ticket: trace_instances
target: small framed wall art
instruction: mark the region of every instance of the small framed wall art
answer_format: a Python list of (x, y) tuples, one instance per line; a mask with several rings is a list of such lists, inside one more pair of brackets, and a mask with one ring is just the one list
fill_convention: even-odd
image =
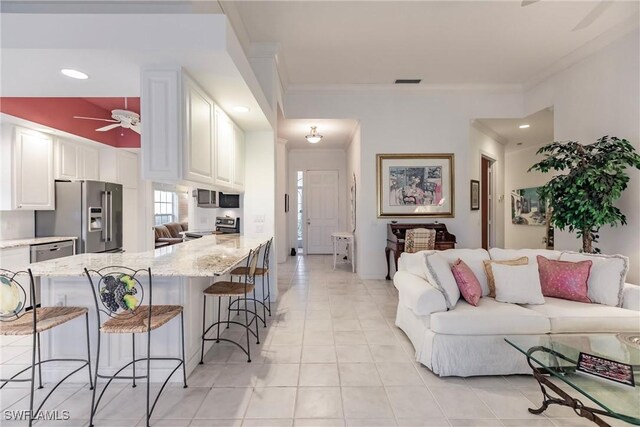
[(454, 154), (446, 153), (442, 154), (377, 154), (377, 183), (378, 217), (411, 217), (415, 218), (432, 217), (454, 217), (455, 192), (454, 183)]
[(480, 209), (480, 182), (477, 180), (470, 180), (470, 208), (472, 211)]

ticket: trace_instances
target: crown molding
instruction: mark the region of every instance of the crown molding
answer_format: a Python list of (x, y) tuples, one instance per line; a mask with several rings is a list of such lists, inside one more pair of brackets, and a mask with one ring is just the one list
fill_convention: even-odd
[(446, 92), (458, 91), (467, 92), (506, 92), (511, 93), (515, 92), (522, 93), (522, 84), (427, 84), (407, 85), (385, 84), (290, 84), (286, 91), (330, 91), (341, 92), (364, 91), (385, 91), (408, 92), (423, 92), (421, 91)]
[(500, 135), (493, 130), (477, 120), (472, 120), (471, 125), (480, 132), (491, 138), (502, 145), (507, 145), (509, 142), (509, 140), (501, 135)]
[(523, 84), (523, 88), (526, 92), (552, 76), (568, 68), (582, 60), (588, 57), (640, 27), (640, 13), (636, 13), (620, 24), (616, 26), (586, 43), (581, 46), (527, 80)]

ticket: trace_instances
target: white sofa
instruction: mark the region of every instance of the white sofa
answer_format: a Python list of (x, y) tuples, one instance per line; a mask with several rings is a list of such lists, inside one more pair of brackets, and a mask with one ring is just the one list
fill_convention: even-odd
[[(424, 271), (425, 253), (403, 254), (400, 259), (397, 272), (392, 280), (400, 295), (395, 324), (404, 331), (414, 345), (416, 360), (440, 376), (459, 376), (531, 374), (526, 358), (503, 340), (510, 336), (530, 336), (535, 341), (542, 334), (571, 334), (640, 332), (640, 287), (625, 283), (621, 290), (622, 307), (597, 304), (589, 304), (546, 297), (544, 305), (524, 305), (501, 303), (487, 296), (487, 280), (482, 263), (486, 259), (510, 259), (528, 255), (530, 263), (535, 262), (535, 255), (542, 255), (551, 259), (560, 259), (562, 252), (541, 250), (465, 249), (453, 249), (439, 252), (451, 263), (460, 258), (472, 269), (483, 287), (483, 296), (476, 307), (469, 304), (462, 298), (452, 302), (455, 306), (448, 311), (443, 293), (429, 282)], [(612, 286), (621, 287), (621, 277), (611, 277)]]

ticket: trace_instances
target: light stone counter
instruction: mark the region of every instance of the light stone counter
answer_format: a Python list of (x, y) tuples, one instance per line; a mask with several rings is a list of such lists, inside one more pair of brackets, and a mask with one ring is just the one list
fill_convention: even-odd
[(150, 267), (153, 276), (172, 277), (207, 277), (220, 276), (227, 273), (235, 266), (248, 256), (250, 250), (265, 242), (263, 239), (247, 238), (240, 235), (212, 235), (141, 253), (83, 254), (35, 263), (29, 266), (35, 276), (58, 277), (64, 277), (83, 276), (85, 267), (90, 270), (96, 270), (109, 266), (124, 266), (134, 269), (145, 269)]
[(0, 240), (0, 249), (3, 249), (16, 247), (36, 245), (42, 244), (53, 243), (71, 240), (76, 240), (78, 237), (66, 237), (53, 236), (49, 237), (38, 237), (18, 239)]

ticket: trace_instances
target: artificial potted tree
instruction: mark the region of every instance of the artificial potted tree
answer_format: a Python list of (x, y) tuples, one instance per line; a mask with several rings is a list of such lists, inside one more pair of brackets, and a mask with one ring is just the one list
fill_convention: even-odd
[(577, 235), (582, 238), (582, 251), (586, 253), (596, 253), (600, 251), (592, 245), (598, 241), (600, 228), (605, 225), (617, 226), (626, 224), (626, 217), (614, 204), (626, 187), (630, 178), (625, 171), (628, 166), (640, 169), (640, 157), (633, 146), (626, 140), (613, 137), (604, 136), (592, 144), (583, 145), (575, 141), (563, 142), (554, 142), (539, 149), (536, 154), (544, 154), (545, 158), (528, 169), (546, 173), (552, 170), (562, 173), (556, 175), (546, 184), (538, 189), (541, 200), (547, 200), (551, 209), (551, 225), (563, 231), (566, 227), (571, 232), (576, 231)]

